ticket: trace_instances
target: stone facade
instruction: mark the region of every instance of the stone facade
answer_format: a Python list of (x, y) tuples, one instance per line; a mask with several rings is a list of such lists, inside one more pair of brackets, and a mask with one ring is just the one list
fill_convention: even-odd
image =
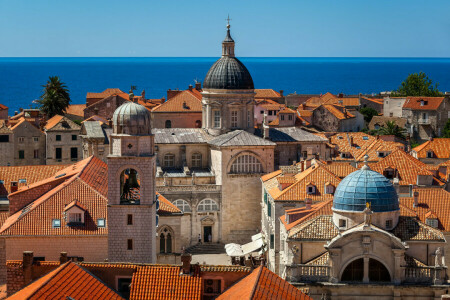
[(108, 97), (101, 100), (95, 102), (84, 109), (84, 119), (87, 119), (95, 115), (96, 115), (108, 120), (112, 118), (114, 112), (119, 106), (128, 101), (129, 100), (117, 95), (113, 95)]
[(68, 130), (60, 131), (58, 130), (46, 131), (46, 164), (70, 164), (80, 160), (83, 158), (82, 147), (82, 141), (79, 135), (81, 130), (77, 129), (75, 130)]
[(27, 121), (25, 120), (10, 128), (13, 132), (14, 156), (14, 161), (12, 165), (18, 166), (33, 165), (40, 165), (45, 164), (45, 159), (46, 145), (45, 136), (43, 132)]
[(402, 117), (402, 110), (404, 102), (406, 101), (406, 97), (386, 97), (384, 98), (383, 107), (383, 115), (387, 117)]
[[(173, 112), (175, 113), (165, 112), (152, 112), (152, 128), (202, 128), (202, 112), (183, 113)], [(170, 123), (170, 127), (166, 126)]]
[[(341, 112), (336, 114), (342, 115), (342, 117), (338, 117), (329, 110), (325, 108), (325, 106), (321, 105), (313, 111), (312, 120), (312, 125), (318, 127), (324, 131), (331, 132), (356, 132), (361, 130), (364, 126), (364, 118), (358, 111), (354, 110), (349, 111), (345, 108), (341, 108)], [(355, 117), (349, 117), (347, 113), (351, 113)]]

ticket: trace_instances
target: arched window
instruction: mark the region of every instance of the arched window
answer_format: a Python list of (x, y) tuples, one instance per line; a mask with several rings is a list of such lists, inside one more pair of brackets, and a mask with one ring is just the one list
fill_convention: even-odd
[(164, 155), (164, 167), (174, 167), (175, 165), (175, 155), (170, 153), (168, 153)]
[(218, 211), (219, 209), (217, 204), (214, 200), (206, 199), (204, 200), (202, 200), (198, 205), (198, 210), (199, 212), (212, 211)]
[(172, 244), (173, 232), (170, 228), (166, 227), (162, 228), (159, 233), (160, 239), (160, 253), (172, 253)]
[(127, 203), (128, 204), (140, 204), (140, 181), (138, 172), (134, 169), (129, 168), (121, 172), (120, 178), (120, 200), (121, 204)]
[(166, 120), (165, 123), (165, 128), (172, 128), (171, 120)]
[(177, 208), (184, 212), (190, 212), (192, 211), (190, 206), (188, 202), (182, 199), (177, 199), (179, 200), (175, 200), (173, 203)]
[(348, 265), (344, 271), (342, 275), (341, 281), (357, 281), (361, 282), (363, 280), (364, 272), (364, 263), (363, 258), (361, 258), (355, 260)]
[(192, 167), (195, 168), (201, 168), (202, 166), (202, 154), (200, 153), (194, 153), (192, 156)]
[(195, 128), (201, 128), (202, 126), (201, 120), (196, 120), (195, 124)]
[(255, 156), (246, 154), (247, 155), (242, 155), (237, 158), (233, 163), (231, 167), (231, 173), (237, 174), (242, 173), (261, 173), (263, 172), (262, 165), (259, 160)]

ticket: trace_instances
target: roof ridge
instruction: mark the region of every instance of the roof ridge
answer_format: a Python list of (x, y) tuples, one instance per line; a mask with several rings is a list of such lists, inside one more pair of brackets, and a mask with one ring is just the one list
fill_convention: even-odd
[[(39, 287), (38, 285), (35, 290), (31, 293), (28, 298), (30, 298), (38, 292), (40, 288), (47, 284), (57, 275), (68, 266), (71, 261), (67, 261), (67, 262), (59, 266), (54, 270), (48, 273), (42, 277), (40, 278), (46, 278), (44, 277), (49, 276), (46, 280), (41, 283)], [(26, 285), (29, 286), (29, 285), (30, 284)], [(33, 281), (30, 283), (31, 284)]]
[(259, 270), (257, 275), (256, 278), (254, 285), (250, 294), (249, 300), (253, 299), (253, 298), (255, 295), (259, 280), (260, 280), (262, 272), (264, 268), (264, 266), (259, 266), (260, 270)]

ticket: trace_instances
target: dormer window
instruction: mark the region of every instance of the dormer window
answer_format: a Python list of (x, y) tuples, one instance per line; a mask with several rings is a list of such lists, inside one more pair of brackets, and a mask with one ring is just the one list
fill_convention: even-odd
[(342, 229), (346, 229), (346, 220), (344, 219), (339, 219), (339, 228)]
[(330, 183), (326, 183), (325, 186), (325, 194), (333, 194), (334, 192), (334, 186)]
[(438, 220), (435, 218), (426, 218), (426, 223), (429, 227), (430, 226), (434, 228), (437, 228), (438, 226)]
[(425, 105), (425, 101), (423, 100), (420, 101), (420, 106), (424, 106)]
[(389, 153), (390, 155), (390, 152), (378, 151), (377, 154), (379, 158), (383, 158), (387, 156)]
[(61, 220), (59, 219), (53, 219), (52, 222), (52, 227), (55, 228), (60, 228), (61, 226)]
[(428, 152), (427, 150), (427, 158), (433, 158), (433, 151), (429, 150)]
[(393, 221), (392, 219), (388, 219), (387, 221), (386, 219), (385, 226), (386, 224), (386, 229), (392, 229), (393, 225)]
[(315, 186), (311, 184), (308, 184), (307, 187), (307, 194), (315, 194)]
[(106, 227), (106, 224), (105, 219), (101, 218), (102, 219), (98, 219), (97, 222), (97, 226), (100, 227)]
[(80, 224), (84, 224), (84, 218), (86, 209), (83, 204), (82, 204), (77, 200), (73, 200), (72, 202), (68, 204), (64, 210), (66, 217), (66, 221), (69, 225)]
[(395, 174), (395, 170), (392, 168), (388, 168), (384, 170), (383, 174), (386, 178), (391, 179), (393, 179)]

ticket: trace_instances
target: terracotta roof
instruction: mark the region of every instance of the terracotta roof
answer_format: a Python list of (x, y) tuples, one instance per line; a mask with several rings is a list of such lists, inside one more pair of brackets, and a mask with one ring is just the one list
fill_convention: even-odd
[(346, 177), (348, 175), (353, 172), (357, 170), (358, 169), (354, 167), (348, 162), (342, 162), (328, 161), (322, 163), (324, 167), (337, 176), (337, 177), (342, 178)]
[(279, 124), (279, 118), (278, 116), (267, 125), (271, 126), (278, 126)]
[(298, 289), (269, 270), (265, 266), (260, 266), (254, 270), (251, 274), (247, 276), (231, 287), (215, 299), (228, 299), (233, 300), (237, 299), (244, 300), (249, 300), (253, 299), (264, 300), (274, 299), (293, 300), (295, 299), (300, 300), (312, 299), (310, 297), (303, 293)]
[(297, 110), (300, 115), (300, 116), (305, 117), (312, 117), (313, 111), (311, 110), (303, 110), (299, 109)]
[(265, 175), (261, 176), (261, 180), (264, 182), (277, 176), (283, 173), (282, 172), (281, 170), (276, 170), (278, 171), (275, 171), (271, 173), (269, 173)]
[(76, 264), (71, 262), (67, 262), (29, 285), (11, 296), (7, 299), (18, 299), (22, 300), (41, 299), (75, 299), (79, 300), (86, 299), (124, 299), (94, 276)]
[(259, 106), (265, 110), (280, 110), (286, 106), (283, 104), (281, 104), (273, 100), (269, 99), (255, 99), (257, 107), (258, 106)]
[(384, 104), (384, 99), (372, 98), (370, 98), (362, 96), (361, 98), (375, 103), (378, 104), (382, 104), (380, 105)]
[(97, 115), (94, 115), (90, 117), (81, 122), (82, 123), (92, 121), (99, 121), (101, 125), (102, 124), (108, 124), (108, 120), (104, 118)]
[(71, 209), (71, 208), (76, 206), (77, 207), (85, 211), (87, 210), (85, 206), (82, 203), (75, 199), (76, 200), (74, 200), (65, 206), (64, 211), (67, 211)]
[(282, 98), (282, 97), (279, 93), (272, 89), (256, 89), (253, 91), (257, 94), (255, 94), (255, 98)]
[(279, 110), (279, 114), (294, 114), (297, 112), (287, 107), (284, 107), (280, 112)]
[(139, 268), (133, 275), (130, 293), (130, 300), (151, 299), (196, 299), (200, 300), (202, 296), (202, 285), (200, 276), (190, 275), (180, 275), (181, 269), (179, 266), (144, 266)]
[[(438, 109), (444, 99), (444, 97), (406, 97), (406, 100), (403, 105), (403, 109), (422, 110), (434, 110)], [(424, 105), (421, 105), (421, 104), (423, 100)]]
[(26, 179), (26, 184), (19, 184), (18, 183), (19, 187), (32, 184), (45, 179), (52, 176), (57, 172), (67, 167), (69, 165), (37, 165), (33, 166), (0, 166), (0, 180), (3, 180), (4, 182), (3, 186), (0, 185), (0, 195), (8, 195), (11, 191), (11, 182), (17, 182), (21, 179)]
[(92, 98), (99, 99), (103, 99), (112, 95), (119, 95), (124, 96), (127, 100), (129, 95), (118, 88), (109, 88), (100, 93), (96, 93), (88, 92), (86, 96), (86, 98)]
[(333, 217), (330, 215), (320, 215), (311, 219), (312, 220), (305, 221), (301, 223), (289, 230), (288, 239), (297, 239), (320, 240), (330, 240), (340, 233), (338, 229), (333, 222)]
[(419, 205), (416, 207), (413, 206), (414, 201), (412, 197), (403, 197), (399, 198), (400, 204), (415, 212), (420, 220), (426, 224), (427, 214), (431, 211), (437, 217), (438, 221), (438, 229), (448, 232), (450, 232), (450, 193), (443, 189), (439, 188), (416, 188), (412, 191), (420, 193), (418, 199)]
[(444, 234), (439, 230), (431, 227), (419, 221), (416, 217), (412, 217), (400, 216), (397, 226), (391, 231), (392, 233), (403, 241), (445, 241)]
[[(356, 117), (352, 114), (342, 106), (333, 104), (324, 104), (323, 107), (331, 113), (337, 118), (342, 120), (345, 119), (353, 118)], [(346, 110), (345, 112), (343, 111)]]
[[(264, 181), (264, 186), (275, 201), (303, 201), (307, 198), (310, 198), (314, 201), (324, 201), (333, 198), (333, 194), (325, 194), (325, 183), (330, 182), (333, 186), (337, 187), (341, 179), (320, 164), (314, 165), (302, 172), (295, 175), (296, 182), (282, 190), (279, 189), (278, 184), (274, 185), (272, 181), (278, 179), (274, 178), (265, 182)], [(311, 194), (307, 194), (307, 187), (310, 183), (314, 183), (315, 187), (315, 193)]]
[(62, 130), (70, 130), (68, 131), (75, 130), (79, 130), (81, 126), (77, 124), (68, 118), (64, 116), (59, 115), (55, 115), (55, 116), (48, 120), (44, 128), (46, 131), (53, 130), (59, 131)]
[[(10, 194), (10, 199), (16, 195), (22, 194), (20, 198), (31, 197), (30, 203), (20, 210), (10, 216), (4, 223), (0, 230), (1, 235), (107, 235), (107, 227), (97, 227), (96, 223), (99, 218), (107, 219), (106, 205), (107, 182), (105, 179), (107, 175), (107, 167), (105, 163), (96, 157), (90, 157), (58, 172), (55, 176), (39, 182), (22, 189), (15, 193)], [(75, 199), (79, 201), (90, 214), (86, 216), (84, 224), (71, 225), (62, 217), (65, 207)], [(37, 199), (35, 193), (29, 191), (42, 186), (46, 186), (48, 190), (42, 194), (37, 194)], [(52, 223), (52, 219), (60, 219), (62, 225), (58, 228), (53, 228)], [(54, 182), (55, 184), (49, 186), (48, 182)]]
[(152, 109), (152, 112), (179, 112), (177, 113), (184, 112), (202, 112), (201, 98), (199, 99), (195, 92), (199, 92), (196, 90), (186, 90), (179, 93), (167, 101), (156, 107)]
[(159, 212), (168, 213), (182, 213), (182, 211), (173, 204), (162, 195), (160, 193), (156, 192), (157, 196), (158, 194), (159, 205), (159, 209), (158, 214)]
[(432, 158), (445, 159), (446, 159), (450, 158), (450, 138), (434, 138), (433, 140), (429, 141), (426, 142), (412, 149), (412, 150), (416, 152), (418, 158), (427, 158), (427, 154), (430, 150), (432, 153)]
[(2, 104), (0, 104), (0, 110), (4, 110), (9, 108), (8, 107)]
[(86, 104), (73, 104), (75, 105), (70, 105), (66, 108), (65, 113), (65, 114), (76, 115), (74, 116), (84, 117), (84, 109), (86, 108)]
[(418, 174), (423, 175), (429, 175), (433, 177), (433, 185), (437, 185), (440, 186), (444, 184), (442, 181), (435, 177), (434, 177), (432, 172), (428, 170), (428, 167), (422, 162), (401, 150), (396, 150), (387, 156), (383, 158), (378, 162), (369, 164), (371, 169), (381, 174), (383, 174), (386, 169), (391, 168), (395, 170), (398, 175), (400, 185), (417, 185), (417, 178)]

